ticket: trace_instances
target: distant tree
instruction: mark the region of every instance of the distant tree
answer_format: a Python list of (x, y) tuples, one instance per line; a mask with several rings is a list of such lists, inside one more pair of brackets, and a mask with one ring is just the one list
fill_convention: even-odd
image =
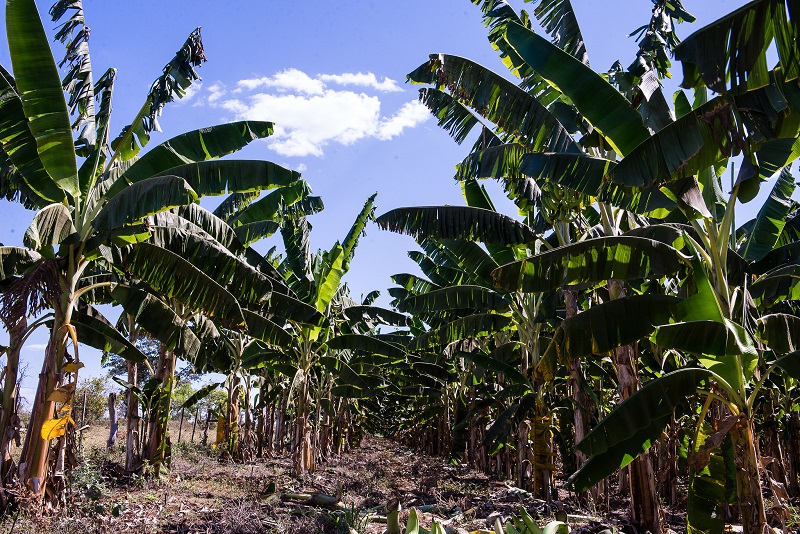
[[(97, 425), (104, 422), (108, 416), (108, 396), (114, 389), (108, 378), (104, 376), (81, 379), (75, 393), (76, 404), (74, 414), (74, 418), (77, 424), (84, 423), (90, 425)], [(85, 395), (86, 401), (84, 406), (84, 397)], [(85, 409), (85, 419), (84, 416), (84, 407)]]

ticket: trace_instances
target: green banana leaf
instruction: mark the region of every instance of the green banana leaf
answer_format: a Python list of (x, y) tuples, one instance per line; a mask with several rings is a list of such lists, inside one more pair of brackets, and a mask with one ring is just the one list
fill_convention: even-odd
[[(616, 152), (624, 157), (650, 136), (639, 114), (624, 97), (604, 79), (579, 60), (573, 57), (545, 39), (519, 24), (508, 22), (506, 29), (505, 39), (526, 63), (535, 71), (571, 100), (580, 112), (609, 142)], [(550, 152), (564, 152), (551, 147)]]
[(607, 179), (614, 183), (629, 187), (644, 187), (670, 180), (678, 179), (695, 174), (702, 168), (709, 167), (728, 156), (721, 151), (711, 134), (711, 128), (698, 117), (714, 108), (705, 106), (686, 115), (662, 129), (633, 149), (613, 168), (607, 174)]
[[(504, 264), (516, 260), (513, 248), (491, 243), (486, 244), (486, 248), (489, 253), (488, 257), (484, 252), (483, 248), (471, 243), (469, 264), (478, 266), (482, 270), (487, 264)], [(541, 192), (532, 180), (525, 179), (520, 181), (510, 180), (503, 181), (508, 198), (520, 207), (535, 204), (540, 197)], [(461, 182), (462, 194), (468, 206), (492, 210), (496, 210), (484, 186), (478, 183), (476, 179), (468, 178)], [(461, 257), (465, 255), (457, 252), (450, 242), (451, 241), (441, 242), (448, 248)], [(491, 279), (484, 275), (480, 275), (484, 278)], [(464, 245), (458, 245), (460, 249)]]
[(432, 347), (443, 347), (453, 342), (476, 337), (484, 337), (506, 329), (511, 325), (512, 320), (508, 316), (493, 314), (474, 314), (448, 323), (441, 327), (425, 333), (416, 338), (413, 346), (416, 351)]
[(210, 383), (204, 386), (199, 389), (188, 398), (184, 402), (180, 407), (180, 409), (190, 409), (201, 400), (205, 398), (212, 393), (212, 392), (223, 384), (223, 382), (216, 382), (214, 383)]
[(70, 120), (59, 74), (34, 0), (7, 0), (6, 5), (6, 25), (9, 51), (16, 80), (16, 84), (31, 134), (35, 138), (38, 153), (42, 164), (51, 178), (59, 188), (74, 198), (81, 197)]
[[(300, 180), (300, 173), (268, 161), (258, 160), (237, 160), (227, 159), (194, 162), (177, 166), (161, 171), (157, 175), (167, 175), (178, 176), (186, 180), (200, 196), (234, 193), (243, 193), (286, 186), (290, 185)], [(135, 166), (126, 173), (126, 178), (130, 178), (130, 171), (138, 172)]]
[[(198, 229), (211, 237), (233, 253), (238, 254), (244, 252), (244, 244), (239, 240), (236, 232), (227, 223), (196, 203), (192, 203), (180, 206), (165, 213), (160, 213), (154, 217), (152, 225), (161, 226), (180, 225), (184, 230)], [(177, 215), (180, 219), (176, 221), (172, 215)]]
[(106, 319), (98, 312), (90, 308), (88, 314), (77, 310), (73, 311), (71, 322), (76, 326), (76, 331), (80, 342), (103, 352), (115, 354), (128, 361), (139, 363), (146, 361), (147, 357), (133, 344), (129, 341)]
[(327, 318), (314, 307), (289, 295), (285, 295), (274, 290), (269, 299), (264, 305), (264, 310), (278, 317), (291, 321), (305, 324), (313, 326), (324, 326), (328, 324)]
[(16, 276), (20, 276), (39, 263), (43, 259), (40, 253), (21, 247), (10, 247), (0, 246), (0, 282)]
[(800, 300), (800, 265), (790, 265), (778, 267), (767, 272), (760, 276), (750, 287), (750, 294), (757, 306), (763, 305), (769, 307), (775, 302), (783, 300)]
[(783, 230), (786, 219), (793, 206), (792, 195), (795, 189), (795, 182), (787, 166), (780, 174), (769, 197), (759, 211), (754, 224), (746, 239), (737, 252), (747, 261), (758, 261), (763, 259), (775, 246)]
[(77, 237), (69, 209), (63, 204), (52, 204), (37, 212), (31, 224), (24, 234), (23, 241), (24, 245), (35, 250), (40, 250), (45, 247), (54, 247), (66, 242), (70, 236)]
[(795, 316), (781, 313), (766, 315), (758, 319), (757, 323), (758, 331), (758, 337), (773, 351), (777, 354), (785, 354), (794, 352), (800, 350), (800, 318)]
[(294, 340), (293, 336), (275, 323), (260, 315), (243, 308), (242, 312), (245, 319), (248, 334), (253, 337), (269, 345), (280, 348), (286, 348), (291, 346)]
[(498, 288), (509, 291), (538, 292), (613, 279), (628, 280), (643, 278), (657, 278), (681, 271), (686, 265), (687, 258), (671, 246), (649, 239), (627, 236), (591, 239), (551, 250), (538, 255), (500, 267), (493, 272), (494, 283)]
[(313, 277), (312, 279), (310, 248), (310, 232), (311, 226), (305, 217), (297, 219), (287, 219), (282, 222), (281, 231), (286, 255), (284, 263), (295, 277), (299, 279), (304, 293), (310, 293)]
[[(432, 259), (422, 252), (416, 251), (409, 251), (407, 254), (414, 262), (418, 264), (424, 275), (428, 277), (433, 284), (440, 287), (446, 287), (452, 285), (456, 285), (462, 282), (464, 275), (462, 271), (443, 265), (437, 265)], [(407, 298), (404, 295), (400, 300)]]
[(775, 40), (781, 65), (786, 69), (787, 79), (795, 79), (800, 73), (798, 63), (799, 58), (797, 8), (790, 1), (788, 13), (784, 0), (759, 0), (753, 1), (695, 32), (674, 49), (676, 59), (682, 62), (684, 71), (683, 88), (707, 86), (718, 94), (741, 87), (755, 88), (768, 83), (766, 52), (770, 44)]
[(391, 276), (391, 280), (413, 294), (418, 294), (425, 293), (439, 289), (442, 287), (418, 276), (406, 273), (396, 274)]
[(780, 368), (789, 376), (797, 380), (800, 380), (800, 351), (795, 351), (779, 358), (775, 363), (776, 366)]
[[(249, 121), (238, 121), (195, 130), (178, 135), (153, 148), (131, 165), (124, 174), (124, 178), (127, 183), (132, 183), (161, 174), (174, 167), (180, 167), (192, 162), (200, 162), (221, 157), (239, 150), (255, 140), (267, 137), (273, 133), (273, 126), (271, 122)], [(215, 184), (218, 195), (225, 191), (220, 183), (219, 175), (214, 172), (215, 166), (205, 168), (205, 172), (197, 175), (209, 179), (211, 184)], [(275, 173), (278, 168), (265, 165), (262, 172)], [(108, 196), (113, 196), (124, 186), (116, 184)], [(276, 176), (284, 175), (284, 179), (290, 180), (294, 175), (279, 171)], [(255, 179), (263, 183), (267, 178), (262, 174), (257, 174)], [(233, 163), (232, 166), (235, 170), (239, 164)], [(240, 172), (244, 171), (247, 167), (241, 167)], [(252, 176), (248, 180), (255, 180)]]
[(254, 192), (238, 193), (234, 193), (225, 198), (217, 207), (213, 212), (215, 216), (223, 220), (228, 221), (237, 213), (244, 208), (248, 206), (260, 197), (260, 191), (252, 191)]
[(727, 320), (723, 322), (699, 320), (659, 326), (650, 338), (654, 343), (662, 347), (695, 354), (703, 365), (716, 373), (737, 391), (743, 391), (743, 386), (752, 378), (758, 359), (758, 353), (748, 333), (740, 326)]
[(478, 5), (483, 13), (483, 23), (489, 30), (488, 38), (493, 48), (498, 52), (502, 62), (514, 76), (522, 79), (521, 87), (537, 97), (543, 104), (548, 105), (561, 96), (559, 92), (553, 88), (530, 67), (504, 39), (506, 25), (509, 21), (527, 26), (531, 25), (526, 15), (524, 21), (505, 0), (472, 0), (473, 4)]
[(130, 124), (124, 127), (118, 136), (109, 144), (114, 152), (112, 157), (121, 162), (129, 161), (137, 156), (140, 151), (150, 140), (150, 132), (159, 130), (158, 118), (166, 104), (183, 97), (191, 84), (201, 79), (194, 68), (206, 60), (199, 26), (189, 36), (180, 48), (162, 70), (162, 74), (151, 84), (145, 103)]
[(530, 389), (530, 383), (517, 367), (510, 365), (491, 356), (475, 351), (473, 352), (458, 352), (459, 356), (474, 363), (479, 367), (488, 371), (503, 374), (505, 380), (509, 383), (519, 385)]
[(420, 100), (438, 120), (438, 126), (448, 132), (457, 144), (461, 144), (477, 124), (482, 124), (478, 118), (464, 105), (447, 93), (435, 88), (420, 89)]
[(357, 305), (355, 306), (350, 306), (344, 309), (343, 313), (349, 321), (358, 322), (363, 321), (375, 324), (380, 324), (392, 326), (405, 327), (410, 326), (411, 322), (409, 317), (395, 311), (378, 307), (366, 305)]
[(14, 166), (18, 171), (18, 177), (23, 183), (16, 186), (21, 189), (25, 187), (28, 200), (38, 207), (43, 207), (54, 202), (58, 203), (67, 200), (64, 192), (60, 186), (47, 172), (38, 153), (36, 139), (30, 130), (21, 99), (16, 91), (15, 82), (4, 69), (0, 69), (0, 137), (0, 144)]
[(342, 264), (342, 268), (346, 273), (349, 269), (350, 263), (354, 256), (360, 237), (365, 234), (365, 230), (368, 223), (374, 219), (374, 214), (375, 210), (374, 203), (377, 193), (375, 193), (368, 198), (353, 224), (342, 242), (342, 246), (344, 254), (344, 259)]
[(594, 197), (599, 196), (604, 184), (604, 177), (615, 167), (616, 163), (605, 159), (570, 153), (544, 153), (532, 154), (524, 155), (519, 169), (522, 173), (540, 182), (549, 182)]
[(759, 276), (776, 269), (780, 267), (786, 267), (795, 264), (800, 263), (800, 241), (775, 248), (764, 256), (761, 260), (754, 262), (750, 267), (750, 272), (755, 275)]
[(533, 243), (538, 237), (532, 228), (512, 218), (490, 210), (463, 206), (433, 206), (431, 207), (411, 207), (394, 209), (377, 218), (376, 222), (381, 228), (398, 233), (403, 233), (418, 238), (447, 239), (484, 242), (505, 245), (513, 245)]
[(711, 375), (707, 370), (699, 368), (684, 368), (664, 375), (649, 382), (618, 406), (595, 427), (575, 448), (590, 456), (596, 456), (604, 453), (613, 446), (629, 439), (639, 431), (648, 428), (655, 421), (672, 414), (677, 406), (696, 391), (701, 384), (710, 379)]
[(323, 313), (328, 306), (339, 289), (341, 285), (341, 280), (346, 271), (344, 265), (345, 259), (345, 252), (341, 245), (337, 244), (325, 255), (323, 262), (323, 270), (317, 282), (315, 303), (318, 310)]
[(511, 432), (515, 432), (520, 422), (528, 417), (529, 412), (535, 407), (537, 396), (531, 392), (513, 400), (510, 406), (503, 411), (489, 428), (484, 438), (483, 443), (491, 449), (497, 451), (502, 444), (502, 440), (508, 436)]
[(423, 375), (434, 378), (443, 384), (446, 384), (454, 380), (454, 375), (449, 372), (445, 366), (423, 361), (418, 361), (413, 363), (412, 368), (416, 371)]
[[(69, 18), (61, 25), (54, 38), (66, 46), (66, 53), (59, 66), (68, 65), (67, 73), (61, 84), (69, 94), (68, 105), (70, 113), (76, 116), (72, 128), (79, 134), (76, 143), (76, 152), (84, 157), (91, 152), (97, 141), (94, 103), (95, 95), (88, 41), (90, 32), (85, 23), (82, 0), (59, 0), (51, 7), (50, 12), (53, 22), (59, 21), (67, 12), (71, 11)], [(81, 189), (85, 195), (87, 189)]]
[(489, 253), (476, 243), (469, 241), (460, 241), (444, 239), (436, 241), (443, 252), (447, 254), (475, 285), (487, 287), (492, 285), (491, 273), (499, 266), (491, 254), (496, 254), (504, 259), (510, 255), (511, 261), (515, 260), (513, 253), (509, 247), (493, 244), (487, 245), (487, 249), (492, 248)]
[(533, 13), (547, 33), (553, 37), (553, 41), (563, 50), (588, 66), (589, 60), (584, 41), (575, 13), (569, 0), (533, 0), (532, 2), (535, 6)]
[(397, 306), (399, 310), (413, 314), (424, 312), (454, 310), (506, 310), (511, 302), (496, 292), (486, 288), (478, 286), (463, 285), (444, 288), (411, 297), (401, 302)]
[(123, 256), (119, 266), (145, 282), (164, 295), (175, 298), (190, 308), (203, 311), (212, 317), (231, 322), (232, 325), (244, 325), (244, 318), (236, 298), (224, 288), (181, 256), (163, 248), (146, 243), (140, 243), (133, 246)]
[(372, 354), (381, 355), (401, 361), (405, 360), (406, 352), (396, 345), (381, 340), (371, 336), (356, 334), (344, 334), (335, 337), (327, 341), (326, 344), (330, 349), (341, 350), (361, 351)]
[(234, 229), (235, 234), (238, 240), (242, 245), (247, 246), (275, 234), (280, 228), (279, 222), (271, 221), (261, 221), (259, 222), (249, 223), (238, 226)]
[[(781, 138), (765, 141), (755, 153), (758, 165), (758, 179), (762, 181), (767, 180), (780, 171), (784, 167), (800, 157), (800, 138), (788, 138)], [(740, 193), (739, 197), (742, 202), (748, 201), (742, 198), (744, 194)], [(757, 184), (759, 180), (750, 180)], [(742, 188), (740, 185), (740, 192)]]
[(91, 149), (88, 156), (78, 169), (79, 178), (83, 195), (89, 195), (102, 173), (106, 158), (105, 148), (108, 142), (109, 134), (110, 117), (112, 110), (112, 100), (117, 70), (111, 67), (103, 74), (94, 87), (93, 92), (100, 101), (100, 105), (94, 116), (96, 140), (93, 145), (86, 146)]
[(151, 238), (149, 243), (178, 255), (197, 269), (223, 287), (244, 304), (255, 306), (263, 306), (273, 291), (272, 280), (249, 264), (231, 253), (219, 243), (197, 232), (188, 231), (171, 226), (150, 227)]
[(610, 446), (603, 452), (588, 459), (567, 481), (567, 485), (577, 492), (586, 491), (598, 482), (626, 466), (651, 447), (660, 436), (671, 419), (671, 414), (656, 418), (648, 419), (648, 425), (643, 428), (637, 430), (625, 440)]
[(616, 299), (605, 302), (564, 320), (557, 329), (552, 340), (542, 356), (536, 369), (537, 374), (547, 380), (553, 380), (559, 365), (564, 365), (577, 358), (582, 358), (591, 354), (602, 355), (614, 349), (637, 341), (648, 336), (660, 325), (666, 324), (680, 316), (679, 304), (683, 299), (666, 295), (640, 295)]
[(115, 302), (121, 306), (127, 314), (132, 316), (135, 322), (156, 339), (163, 343), (167, 350), (172, 350), (180, 357), (194, 364), (203, 347), (200, 340), (182, 318), (170, 307), (156, 296), (137, 285), (129, 286), (118, 285), (112, 288), (111, 295)]
[(290, 184), (281, 187), (273, 191), (241, 210), (229, 220), (230, 224), (235, 227), (244, 224), (269, 220), (280, 220), (282, 215), (282, 210), (308, 197), (311, 193), (311, 189), (307, 182), (303, 180), (298, 180)]
[[(579, 151), (578, 146), (567, 131), (542, 103), (526, 92), (501, 76), (466, 58), (443, 54), (432, 54), (428, 62), (409, 75), (410, 80), (420, 83), (434, 83), (440, 87), (445, 86), (450, 94), (461, 103), (479, 113), (503, 131), (514, 136), (531, 151), (547, 150), (552, 151)], [(441, 110), (431, 106), (438, 105), (451, 106), (449, 101), (439, 98), (425, 102), (437, 117)]]
[(709, 465), (700, 473), (695, 473), (690, 479), (687, 497), (687, 531), (692, 533), (715, 534), (723, 534), (725, 525), (726, 487), (725, 461), (720, 454), (712, 453), (709, 459)]
[(642, 388), (620, 404), (593, 429), (575, 448), (591, 457), (567, 482), (578, 491), (584, 490), (632, 461), (651, 446), (669, 422), (676, 408), (688, 397), (694, 394), (700, 385), (709, 380), (710, 374), (707, 370), (696, 368), (685, 368), (664, 375), (645, 384)]
[(145, 179), (126, 187), (118, 194), (112, 197), (108, 202), (99, 212), (92, 222), (94, 229), (99, 232), (111, 230), (127, 224), (135, 223), (150, 215), (169, 209), (197, 201), (199, 197), (186, 181), (181, 178), (172, 176), (161, 176)]

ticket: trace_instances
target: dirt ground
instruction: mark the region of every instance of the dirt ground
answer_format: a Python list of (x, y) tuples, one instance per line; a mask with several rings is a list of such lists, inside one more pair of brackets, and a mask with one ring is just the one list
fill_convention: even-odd
[[(329, 460), (315, 473), (300, 479), (290, 476), (291, 460), (287, 457), (270, 458), (243, 465), (219, 460), (219, 453), (199, 444), (201, 432), (196, 433), (194, 443), (189, 443), (191, 428), (184, 427), (181, 443), (174, 443), (172, 465), (168, 476), (159, 480), (120, 478), (119, 463), (124, 462), (124, 450), (105, 451), (106, 428), (90, 428), (83, 441), (85, 463), (71, 475), (72, 491), (69, 504), (59, 513), (34, 516), (23, 513), (1, 519), (0, 532), (29, 533), (159, 532), (182, 533), (347, 533), (350, 526), (361, 534), (382, 534), (387, 526), (379, 522), (387, 503), (398, 498), (402, 506), (401, 523), (405, 522), (411, 508), (426, 510), (419, 513), (421, 525), (428, 528), (434, 519), (444, 524), (449, 532), (461, 533), (490, 528), (488, 518), (499, 514), (506, 517), (523, 506), (541, 524), (566, 515), (571, 528), (580, 534), (598, 533), (612, 526), (615, 532), (633, 532), (621, 514), (599, 519), (589, 510), (577, 508), (571, 498), (548, 503), (531, 498), (530, 494), (462, 466), (449, 466), (441, 459), (417, 453), (385, 439), (366, 437), (359, 449)], [(293, 501), (286, 494), (310, 494), (341, 495), (339, 510)], [(678, 533), (683, 519), (676, 516), (672, 527)], [(624, 511), (624, 501), (614, 503)], [(177, 436), (177, 423), (170, 434)]]

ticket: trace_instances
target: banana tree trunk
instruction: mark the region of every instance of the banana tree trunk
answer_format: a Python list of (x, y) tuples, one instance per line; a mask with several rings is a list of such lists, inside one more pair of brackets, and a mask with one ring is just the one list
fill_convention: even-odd
[(223, 426), (223, 441), (232, 457), (236, 457), (239, 447), (238, 430), (238, 423), (240, 411), (238, 389), (240, 382), (240, 378), (237, 374), (229, 379), (229, 384), (226, 405), (226, 411)]
[[(581, 369), (581, 363), (579, 358), (575, 358), (570, 361), (569, 368), (569, 377), (568, 382), (574, 405), (573, 415), (574, 419), (573, 423), (574, 427), (574, 443), (580, 443), (589, 432), (589, 420), (587, 411), (590, 409), (592, 403), (590, 398), (584, 388)], [(577, 292), (571, 291), (564, 291), (564, 300), (566, 308), (566, 318), (568, 319), (578, 314), (578, 309)], [(580, 467), (587, 459), (586, 455), (576, 449), (574, 453), (577, 467)]]
[[(137, 471), (141, 466), (141, 452), (139, 448), (140, 420), (138, 398), (131, 387), (126, 393), (127, 399), (126, 422), (126, 448), (125, 471), (130, 472)], [(127, 375), (128, 383), (135, 387), (138, 385), (138, 368), (136, 363), (127, 361)]]
[(287, 397), (287, 391), (283, 390), (280, 396), (280, 401), (276, 415), (276, 430), (275, 450), (278, 454), (282, 454), (284, 450), (285, 435), (286, 435), (285, 431), (286, 425), (285, 421), (286, 417)]
[(791, 498), (797, 498), (800, 494), (800, 413), (796, 412), (791, 412), (791, 409), (787, 409), (788, 419), (788, 430), (784, 433), (786, 441), (785, 449), (787, 452), (787, 468), (788, 490)]
[(277, 398), (266, 407), (265, 437), (264, 438), (267, 457), (271, 457), (274, 450), (275, 436), (275, 419), (278, 407), (279, 398)]
[[(17, 411), (18, 375), (20, 355), (24, 335), (27, 329), (27, 321), (26, 317), (21, 317), (15, 326), (9, 328), (9, 347), (7, 351), (7, 363), (4, 374), (5, 378), (3, 391), (2, 412), (0, 419), (0, 484), (4, 487), (9, 483), (13, 483), (15, 472), (15, 466), (12, 451), (13, 445), (20, 446), (20, 420)], [(6, 492), (0, 492), (0, 505), (4, 510), (7, 505), (7, 496)]]
[(30, 419), (20, 460), (24, 465), (21, 478), (32, 491), (37, 501), (43, 496), (47, 483), (50, 448), (50, 440), (42, 438), (42, 429), (47, 422), (54, 418), (55, 402), (48, 400), (55, 389), (59, 387), (62, 377), (62, 366), (66, 350), (68, 332), (65, 327), (68, 323), (67, 312), (69, 308), (69, 299), (62, 297), (54, 307), (54, 322), (46, 349)]
[(108, 401), (109, 419), (110, 426), (109, 433), (109, 437), (107, 441), (106, 448), (110, 450), (116, 445), (117, 441), (118, 424), (117, 417), (116, 406), (117, 394), (112, 392), (113, 393), (109, 393)]
[[(661, 533), (660, 507), (651, 455), (648, 450), (632, 462), (627, 471), (630, 477), (631, 521), (640, 531), (649, 531), (653, 534)], [(637, 374), (636, 364), (637, 360), (633, 344), (616, 348), (613, 352), (613, 361), (617, 376), (620, 392), (620, 402), (623, 402), (640, 389), (641, 384)], [(609, 283), (609, 292), (612, 299), (617, 299), (625, 296), (625, 292), (621, 282), (612, 279)]]
[[(264, 404), (262, 399), (258, 412), (256, 424), (256, 433), (257, 437), (256, 444), (256, 457), (261, 458), (263, 457), (266, 428), (266, 421), (265, 412), (267, 408)], [(264, 389), (262, 386), (261, 395), (263, 400)]]
[(160, 352), (157, 372), (157, 376), (160, 382), (160, 388), (157, 400), (151, 410), (149, 424), (147, 458), (153, 470), (154, 476), (160, 476), (162, 468), (169, 467), (171, 450), (168, 426), (176, 359), (174, 353), (162, 346)]
[(552, 434), (550, 429), (551, 421), (550, 415), (545, 411), (544, 406), (537, 401), (537, 406), (531, 420), (532, 451), (531, 449), (533, 476), (533, 492), (538, 497), (549, 501), (553, 496), (552, 480), (553, 460), (553, 443)]
[(299, 390), (295, 428), (294, 444), (295, 450), (294, 452), (295, 456), (293, 470), (294, 476), (298, 476), (315, 471), (314, 453), (311, 441), (311, 427), (309, 421), (309, 413), (310, 377), (306, 375)]
[(764, 502), (760, 482), (759, 462), (755, 439), (753, 420), (742, 415), (732, 429), (731, 434), (734, 445), (734, 450), (736, 470), (737, 500), (744, 532), (758, 534), (766, 534), (772, 532), (766, 521)]
[(764, 424), (762, 434), (762, 446), (761, 451), (764, 455), (775, 459), (766, 466), (766, 473), (775, 481), (787, 489), (788, 483), (787, 472), (784, 453), (780, 437), (779, 428), (779, 424), (776, 418), (777, 409), (777, 405), (775, 397), (778, 392), (769, 390), (766, 394), (767, 398), (765, 411), (763, 409)]
[[(251, 460), (254, 454), (254, 442), (253, 438), (254, 434), (251, 413), (251, 378), (248, 374), (245, 378), (245, 385), (244, 404), (243, 408), (244, 414), (244, 424), (243, 432), (240, 432), (239, 439), (239, 456), (245, 461)], [(238, 413), (237, 418), (238, 421)]]

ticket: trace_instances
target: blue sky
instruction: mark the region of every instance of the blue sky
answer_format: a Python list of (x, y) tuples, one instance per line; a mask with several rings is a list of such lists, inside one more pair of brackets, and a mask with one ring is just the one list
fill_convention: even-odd
[[(205, 0), (139, 0), (132, 2), (84, 1), (87, 23), (91, 29), (90, 51), (96, 79), (110, 66), (118, 69), (111, 131), (116, 132), (131, 120), (141, 106), (151, 82), (193, 29), (201, 25), (208, 61), (198, 70), (203, 79), (184, 100), (168, 105), (160, 121), (164, 133), (155, 133), (148, 148), (184, 131), (236, 119), (272, 120), (277, 124), (275, 137), (249, 146), (238, 157), (270, 160), (298, 170), (325, 202), (325, 211), (312, 217), (312, 248), (327, 248), (346, 233), (365, 199), (377, 190), (378, 214), (407, 205), (463, 204), (458, 185), (453, 180), (454, 167), (467, 153), (471, 140), (458, 147), (416, 101), (418, 87), (405, 84), (405, 75), (427, 60), (429, 53), (445, 53), (464, 56), (502, 73), (506, 72), (487, 40), (479, 9), (468, 0), (354, 0), (334, 3), (315, 0), (292, 2), (242, 0), (222, 4)], [(593, 68), (604, 71), (618, 59), (626, 66), (632, 61), (638, 47), (627, 34), (649, 21), (652, 5), (649, 0), (573, 0)], [(369, 227), (346, 279), (356, 297), (375, 289), (382, 290), (384, 305), (390, 274), (415, 271), (415, 264), (405, 256), (414, 240)], [(697, 23), (678, 26), (681, 38), (745, 3), (741, 0), (684, 0), (685, 7), (697, 17)], [(1, 200), (0, 243), (19, 246), (33, 213)], [(33, 337), (23, 355), (30, 363), (23, 393), (28, 395), (39, 369), (45, 336)], [(512, 216), (516, 211), (497, 188), (489, 186), (499, 209)], [(84, 355), (89, 375), (102, 373), (98, 357)], [(0, 45), (0, 63), (10, 68), (6, 41)], [(676, 82), (667, 86), (673, 92), (682, 74), (679, 66), (673, 70)], [(51, 2), (39, 2), (40, 11), (45, 18)], [(53, 53), (60, 59), (64, 49), (56, 42)], [(47, 17), (45, 27), (52, 36), (54, 26)], [(214, 206), (220, 199), (208, 199), (203, 205)], [(524, 2), (512, 1), (514, 8), (526, 8)], [(278, 241), (268, 241), (257, 247), (265, 249)], [(0, 330), (0, 345), (7, 336)]]

